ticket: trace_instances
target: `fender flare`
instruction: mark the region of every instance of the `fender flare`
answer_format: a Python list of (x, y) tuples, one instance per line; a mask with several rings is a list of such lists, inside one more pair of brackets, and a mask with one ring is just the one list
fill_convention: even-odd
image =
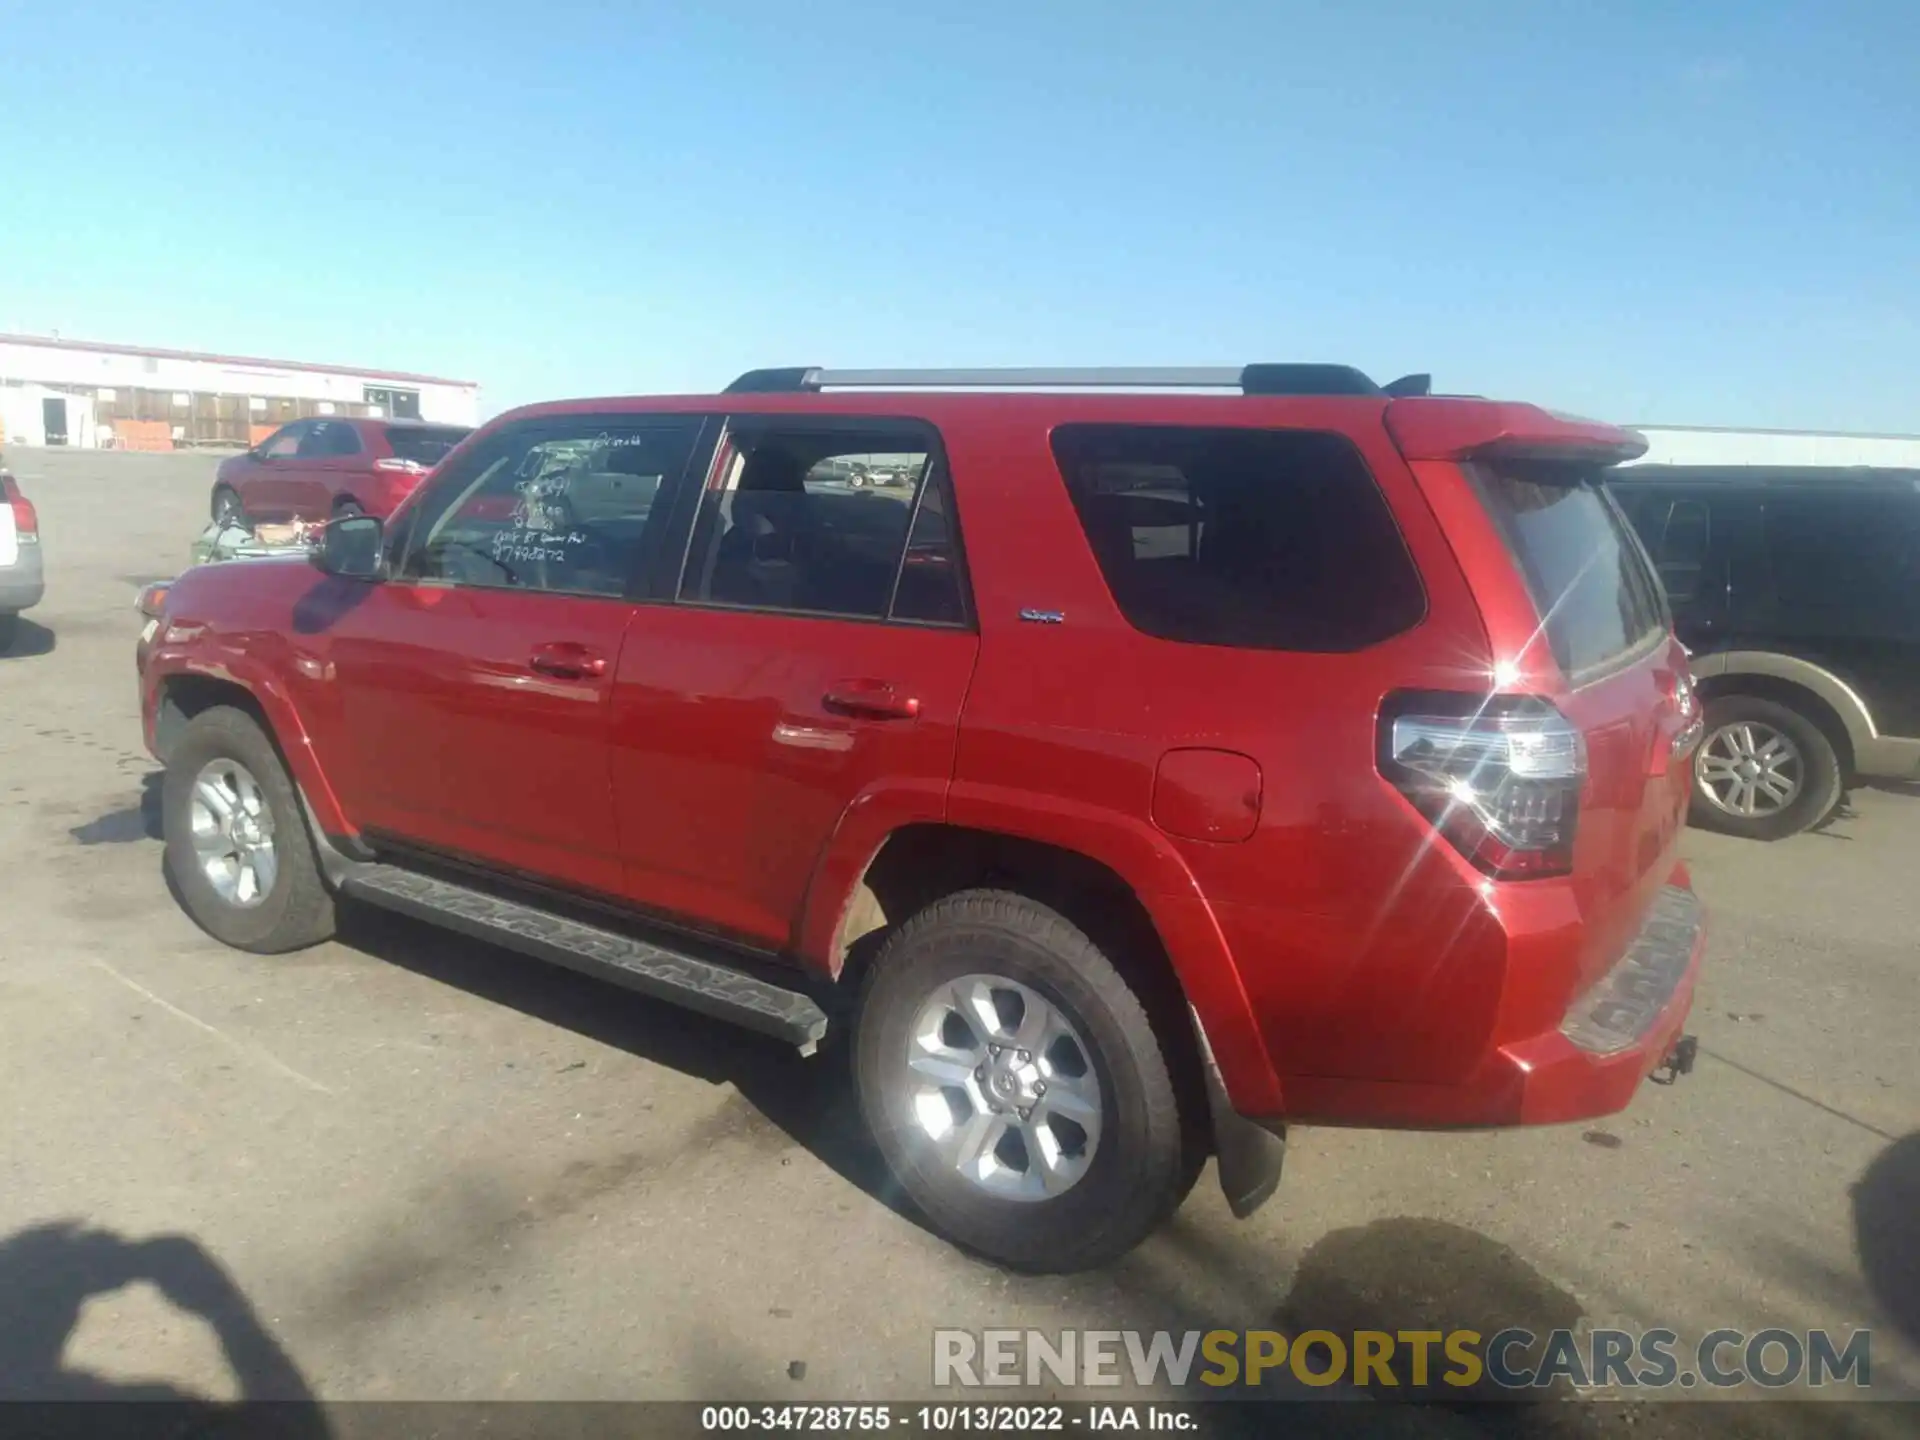
[(1855, 756), (1863, 758), (1873, 750), (1881, 735), (1863, 698), (1841, 678), (1821, 666), (1794, 656), (1770, 651), (1732, 650), (1691, 657), (1690, 664), (1695, 678), (1701, 680), (1758, 676), (1790, 682), (1804, 688), (1829, 706), (1842, 723)]
[(317, 833), (348, 838), (355, 833), (321, 767), (308, 730), (282, 678), (269, 666), (224, 646), (216, 652), (198, 654), (165, 667), (153, 680), (161, 698), (177, 680), (203, 680), (228, 685), (247, 694), (258, 706), (304, 800)]
[(843, 920), (860, 896), (863, 877), (890, 837), (906, 824), (935, 824), (1046, 845), (1099, 864), (1119, 878), (1137, 897), (1156, 931), (1235, 1111), (1249, 1115), (1277, 1115), (1282, 1110), (1280, 1085), (1227, 942), (1188, 867), (1169, 839), (1144, 823), (1113, 811), (1050, 798), (1042, 805), (1028, 792), (1004, 792), (995, 787), (929, 782), (924, 786), (893, 786), (864, 793), (846, 808), (815, 869), (794, 937), (797, 954), (824, 974), (837, 974), (840, 962), (835, 943)]

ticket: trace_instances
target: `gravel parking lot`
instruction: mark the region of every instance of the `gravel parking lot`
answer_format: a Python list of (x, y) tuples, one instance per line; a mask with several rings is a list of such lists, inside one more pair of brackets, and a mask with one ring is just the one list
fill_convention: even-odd
[[(1690, 1338), (1718, 1327), (1872, 1328), (1873, 1393), (1920, 1397), (1920, 790), (1866, 789), (1827, 831), (1761, 847), (1690, 832), (1686, 844), (1716, 928), (1693, 1024), (1703, 1050), (1696, 1074), (1597, 1125), (1485, 1136), (1297, 1131), (1282, 1192), (1255, 1220), (1236, 1224), (1208, 1180), (1169, 1229), (1109, 1274), (1067, 1280), (1014, 1278), (961, 1257), (891, 1205), (838, 1068), (578, 977), (393, 919), (355, 913), (341, 942), (274, 961), (223, 950), (186, 920), (161, 878), (154, 765), (141, 748), (132, 665), (137, 585), (178, 569), (206, 512), (211, 457), (15, 450), (7, 458), (42, 515), (49, 593), (0, 671), (0, 961), (0, 1393), (100, 1393), (82, 1374), (232, 1397), (245, 1388), (346, 1399), (901, 1399), (930, 1394), (934, 1328), (1325, 1328), (1667, 1326)], [(1686, 1425), (1752, 1433), (1813, 1426), (1803, 1410), (1690, 1405)], [(1912, 1422), (1869, 1406), (1820, 1416), (1822, 1433)], [(1544, 1432), (1625, 1425), (1631, 1410), (1528, 1419)], [(1420, 1426), (1473, 1428), (1479, 1420), (1433, 1413)]]

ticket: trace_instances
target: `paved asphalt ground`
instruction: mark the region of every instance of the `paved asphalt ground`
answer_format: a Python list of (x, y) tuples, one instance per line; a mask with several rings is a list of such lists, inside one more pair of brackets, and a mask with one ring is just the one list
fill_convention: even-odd
[[(1669, 1326), (1690, 1342), (1714, 1327), (1871, 1327), (1874, 1394), (1920, 1396), (1920, 794), (1868, 789), (1829, 831), (1763, 847), (1692, 833), (1685, 842), (1716, 928), (1693, 1023), (1704, 1047), (1696, 1074), (1595, 1125), (1483, 1136), (1298, 1131), (1280, 1196), (1253, 1221), (1234, 1223), (1208, 1178), (1170, 1228), (1108, 1274), (1070, 1279), (1015, 1278), (960, 1256), (892, 1206), (838, 1068), (554, 969), (393, 919), (355, 914), (341, 942), (271, 961), (226, 950), (201, 934), (171, 900), (160, 870), (153, 764), (141, 748), (132, 668), (137, 584), (175, 571), (205, 515), (212, 458), (13, 450), (7, 458), (41, 512), (50, 590), (0, 679), (0, 1393), (87, 1394), (140, 1379), (220, 1398), (260, 1390), (329, 1399), (901, 1399), (928, 1395), (934, 1328), (1324, 1328)], [(1410, 1433), (1517, 1433), (1895, 1433), (1912, 1411), (1721, 1405), (1543, 1407), (1501, 1421), (1392, 1407)]]

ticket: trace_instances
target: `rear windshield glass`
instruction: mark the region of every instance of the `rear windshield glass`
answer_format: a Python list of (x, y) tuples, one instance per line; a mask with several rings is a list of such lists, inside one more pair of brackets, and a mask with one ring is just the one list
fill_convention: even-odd
[(388, 440), (395, 457), (413, 461), (426, 465), (434, 465), (469, 433), (466, 429), (455, 427), (409, 427), (388, 429)]
[(1350, 443), (1336, 434), (1222, 428), (1063, 425), (1053, 436), (1054, 450), (1090, 544), (1120, 611), (1136, 629), (1167, 640), (1233, 647), (1332, 652), (1355, 650), (1408, 629), (1424, 615), (1425, 594), (1397, 526), (1372, 476)]
[(1639, 546), (1617, 508), (1600, 487), (1601, 471), (1559, 463), (1505, 461), (1477, 467), (1482, 489), (1523, 570), (1554, 658), (1570, 679), (1591, 677), (1646, 645), (1667, 628), (1665, 606)]

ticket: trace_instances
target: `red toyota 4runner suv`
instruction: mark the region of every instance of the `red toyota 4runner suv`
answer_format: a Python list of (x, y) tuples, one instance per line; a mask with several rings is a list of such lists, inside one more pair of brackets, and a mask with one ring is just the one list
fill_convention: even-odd
[[(172, 585), (140, 665), (147, 744), (163, 760), (166, 861), (195, 920), (228, 945), (273, 954), (325, 940), (341, 897), (401, 911), (785, 1038), (804, 1052), (845, 1026), (865, 1120), (903, 1189), (948, 1237), (1015, 1268), (1083, 1269), (1125, 1253), (1179, 1206), (1211, 1152), (1238, 1214), (1274, 1190), (1289, 1123), (1425, 1128), (1561, 1123), (1620, 1111), (1644, 1079), (1684, 1072), (1703, 917), (1676, 851), (1700, 726), (1686, 662), (1649, 561), (1598, 482), (1644, 443), (1632, 433), (1515, 404), (1427, 395), (1423, 376), (1381, 387), (1348, 367), (1264, 365), (1225, 371), (751, 372), (719, 396), (590, 400), (518, 409), (476, 431), (392, 517), (336, 520), (313, 559), (197, 567)], [(880, 470), (912, 477), (894, 488), (850, 484)]]

